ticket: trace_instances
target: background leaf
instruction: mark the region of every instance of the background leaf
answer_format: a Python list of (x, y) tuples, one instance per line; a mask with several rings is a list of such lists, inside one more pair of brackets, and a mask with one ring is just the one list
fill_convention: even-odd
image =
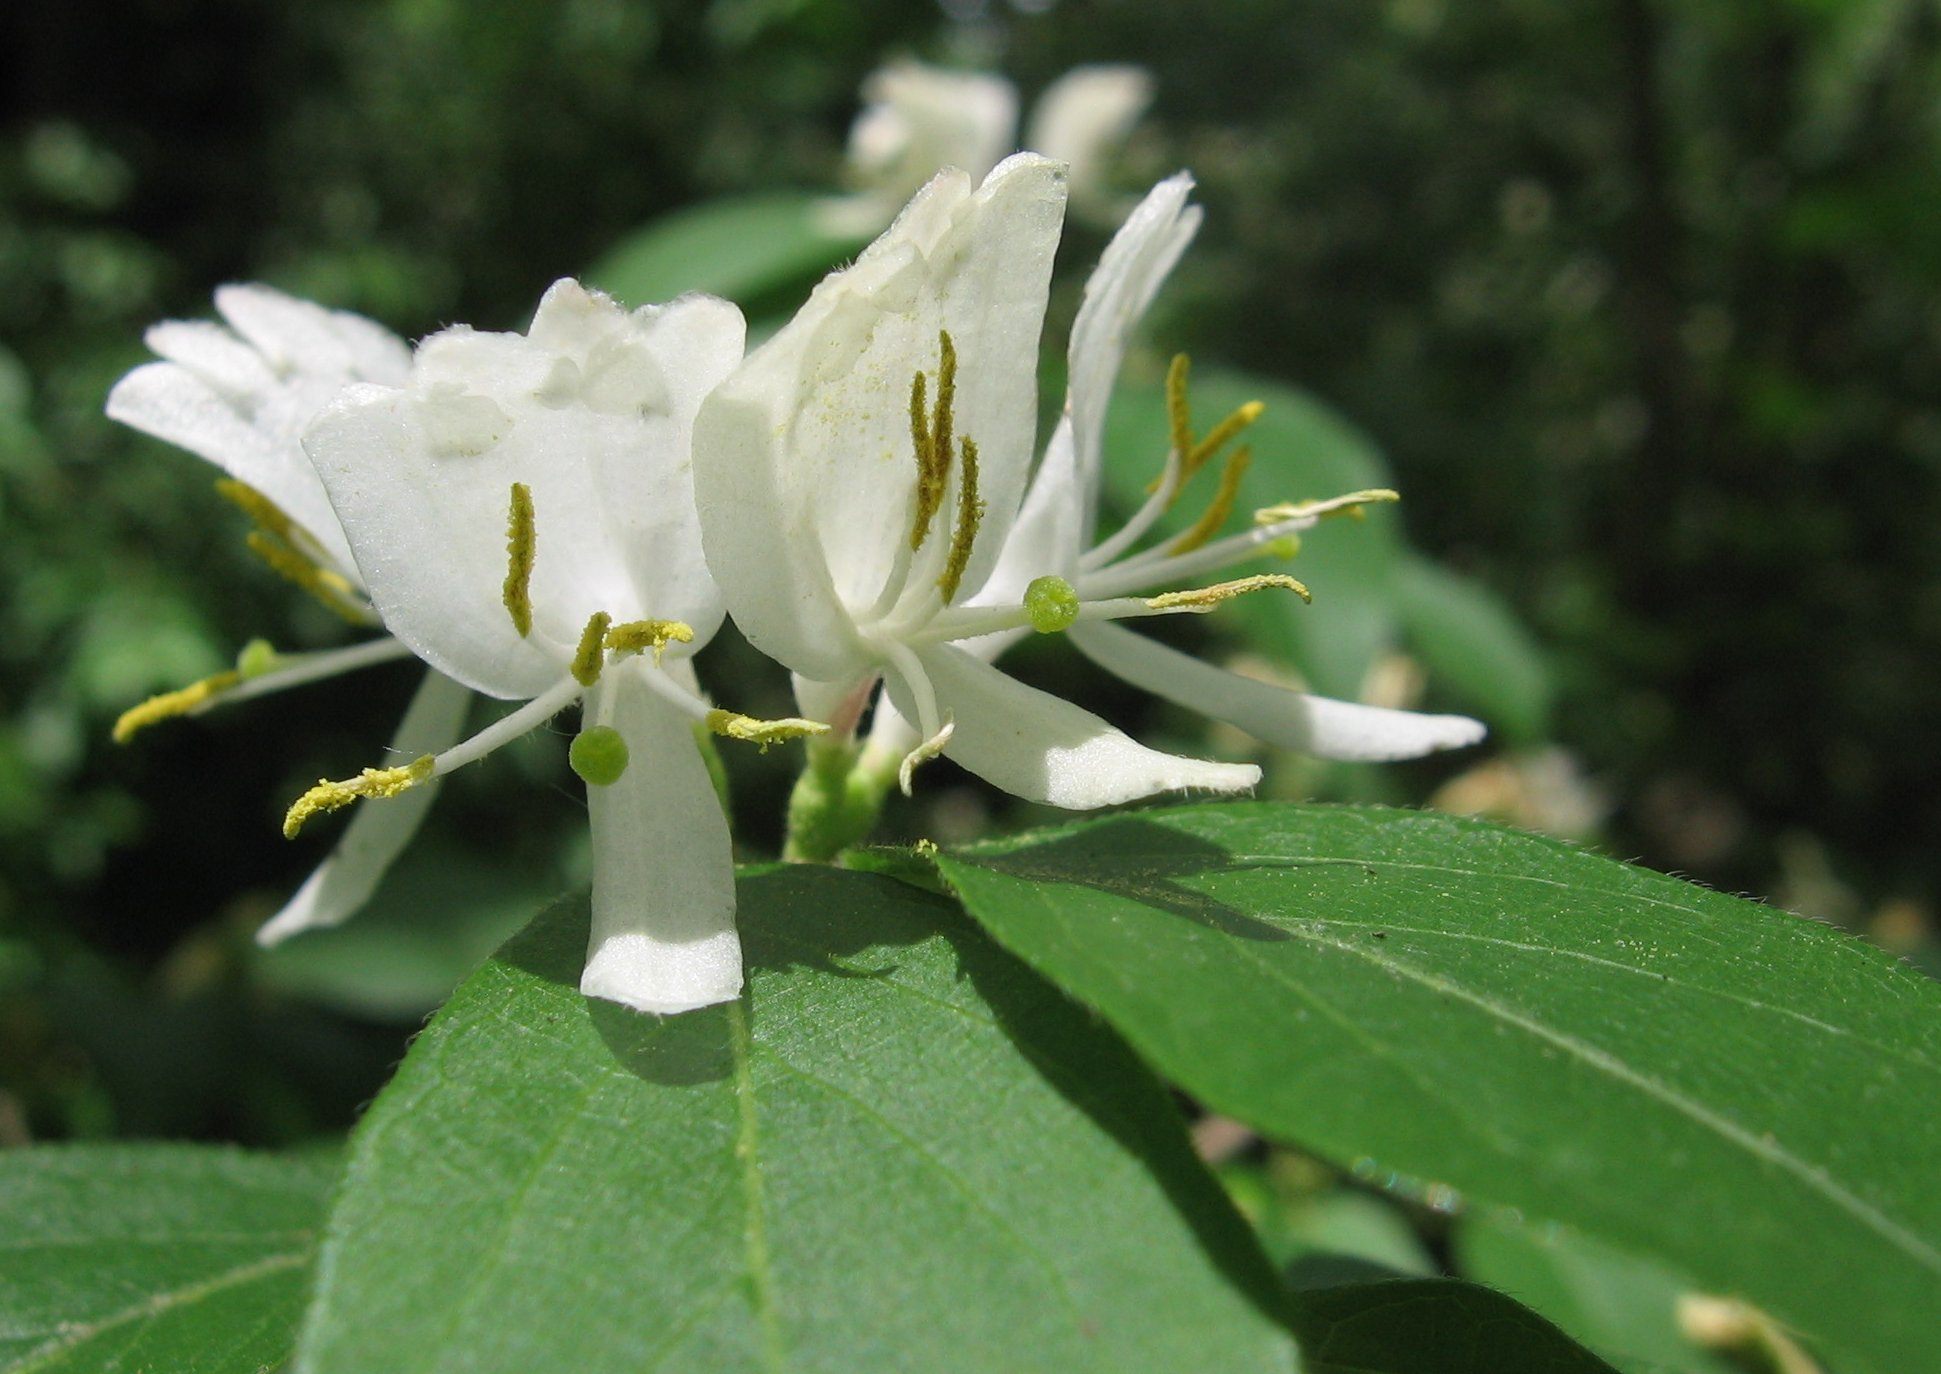
[(1532, 744), (1547, 738), (1551, 697), (1549, 670), (1541, 650), (1501, 599), (1482, 584), (1424, 559), (1408, 558), (1396, 569), (1396, 607), (1409, 644), (1435, 681), (1511, 743)]
[(631, 305), (661, 303), (689, 291), (711, 292), (743, 305), (828, 268), (861, 246), (855, 237), (828, 231), (816, 213), (823, 196), (801, 191), (784, 191), (708, 201), (670, 213), (620, 242), (585, 273), (585, 281)]
[(743, 1003), (661, 1020), (581, 998), (575, 987), (587, 935), (584, 900), (558, 905), (464, 985), (417, 1043), (356, 1134), (347, 1182), (334, 1212), (297, 1366), (304, 1371), (766, 1369), (935, 1368), (1014, 1371), (1148, 1368), (1291, 1369), (1291, 1338), (1268, 1314), (1278, 1294), (1255, 1244), (1197, 1160), (1165, 1095), (1117, 1040), (988, 942), (945, 900), (878, 876), (791, 868), (745, 877), (740, 898), (751, 990)]
[(1689, 1280), (1662, 1265), (1622, 1253), (1561, 1227), (1528, 1225), (1498, 1215), (1482, 1214), (1467, 1219), (1455, 1234), (1458, 1263), (1464, 1275), (1514, 1296), (1629, 1374), (1731, 1374), (1732, 1364), (1686, 1339), (1677, 1328), (1676, 1309), (1679, 1297), (1697, 1291)]
[(80, 1374), (84, 1371), (168, 1371), (172, 1374), (252, 1374), (280, 1364), (291, 1348), (335, 1157), (318, 1154), (281, 1157), (185, 1145), (40, 1147), (0, 1151), (0, 1216), (7, 1220), (0, 1242), (0, 1370), (12, 1374)]
[(1306, 1374), (1612, 1374), (1611, 1368), (1544, 1320), (1490, 1289), (1448, 1279), (1399, 1279), (1341, 1286), (1302, 1294), (1297, 1322), (1302, 1333)]
[(1941, 1115), (1941, 986), (1835, 930), (1532, 836), (1430, 814), (1252, 804), (1145, 811), (945, 854), (940, 866), (975, 916), (1009, 948), (1108, 1018), (1163, 1072), (1219, 1111), (1353, 1167), (1358, 1176), (1457, 1206), (1452, 1189), (1664, 1258), (1712, 1289), (1746, 1297), (1845, 1355), (1843, 1367), (1901, 1374), (1941, 1367), (1929, 1324), (1941, 1277)]

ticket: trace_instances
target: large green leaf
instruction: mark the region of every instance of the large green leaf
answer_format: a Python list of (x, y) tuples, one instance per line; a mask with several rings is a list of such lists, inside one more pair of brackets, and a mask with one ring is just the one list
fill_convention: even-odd
[(1546, 1321), (1489, 1289), (1448, 1279), (1398, 1279), (1338, 1286), (1301, 1295), (1298, 1318), (1308, 1374), (1614, 1374), (1611, 1368)]
[(1117, 1040), (983, 937), (948, 901), (875, 875), (797, 868), (744, 877), (740, 908), (751, 986), (743, 1003), (660, 1020), (584, 999), (574, 990), (587, 936), (584, 901), (557, 906), (465, 984), (424, 1034), (356, 1133), (347, 1181), (333, 1215), (297, 1366), (305, 1371), (766, 1370), (946, 1369), (969, 1370), (1291, 1369), (1291, 1337), (1266, 1310), (1280, 1301), (1257, 1247), (1190, 1150), (1170, 1100)]
[[(1400, 548), (1395, 513), (1376, 506), (1364, 520), (1330, 519), (1303, 537), (1303, 549), (1290, 568), (1314, 590), (1312, 606), (1281, 595), (1244, 598), (1224, 612), (1252, 643), (1287, 656), (1318, 691), (1354, 698), (1371, 663), (1394, 635), (1392, 576)], [(1371, 441), (1315, 399), (1286, 385), (1210, 366), (1194, 372), (1191, 390), (1197, 428), (1203, 429), (1249, 399), (1264, 401), (1266, 409), (1246, 437), (1256, 455), (1242, 483), (1236, 509), (1244, 514), (1278, 502), (1332, 496), (1389, 483), (1385, 468)], [(1167, 419), (1161, 379), (1129, 375), (1116, 391), (1107, 429), (1104, 489), (1109, 502), (1123, 515), (1138, 507), (1166, 452)], [(1215, 474), (1206, 471), (1159, 528), (1176, 530), (1198, 518), (1211, 494)], [(1110, 520), (1101, 523), (1101, 534), (1116, 527)]]
[(324, 1156), (274, 1157), (213, 1148), (149, 1145), (43, 1147), (0, 1152), (0, 1370), (8, 1374), (81, 1374), (85, 1371), (167, 1371), (171, 1374), (251, 1374), (280, 1364), (291, 1350), (335, 1160)]
[(984, 926), (1048, 977), (1103, 1013), (1162, 1071), (1217, 1109), (1395, 1186), (1431, 1181), (1667, 1260), (1712, 1290), (1740, 1295), (1880, 1374), (1941, 1369), (1931, 1324), (1941, 1278), (1941, 987), (1839, 931), (1546, 840), (1432, 814), (1255, 803), (1139, 812), (944, 855), (941, 870)]
[(859, 247), (859, 239), (830, 231), (816, 213), (820, 197), (804, 191), (783, 191), (707, 202), (667, 215), (618, 244), (584, 274), (586, 281), (632, 305), (662, 302), (689, 291), (710, 292), (744, 304), (829, 268)]

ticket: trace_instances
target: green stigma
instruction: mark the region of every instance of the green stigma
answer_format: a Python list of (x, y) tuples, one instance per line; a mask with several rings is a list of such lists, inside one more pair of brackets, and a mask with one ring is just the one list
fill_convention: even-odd
[(258, 637), (247, 642), (236, 658), (235, 669), (241, 679), (246, 680), (261, 676), (277, 667), (280, 657), (272, 644), (266, 639)]
[(1068, 581), (1053, 574), (1035, 578), (1025, 589), (1023, 604), (1031, 626), (1039, 634), (1051, 634), (1067, 630), (1079, 617), (1080, 603), (1077, 593)]
[(1298, 535), (1290, 533), (1267, 542), (1263, 547), (1265, 552), (1270, 556), (1289, 561), (1299, 555), (1302, 547), (1302, 542)]
[(603, 787), (612, 785), (624, 775), (629, 763), (629, 750), (624, 738), (617, 729), (606, 725), (595, 725), (582, 730), (574, 739), (569, 748), (569, 763), (575, 773), (588, 785)]

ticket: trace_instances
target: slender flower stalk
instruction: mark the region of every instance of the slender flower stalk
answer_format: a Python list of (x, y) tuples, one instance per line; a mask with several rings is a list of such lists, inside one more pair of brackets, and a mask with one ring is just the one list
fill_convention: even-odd
[[(252, 521), (247, 545), (268, 567), (357, 629), (382, 628), (335, 512), (299, 441), (306, 427), (348, 386), (360, 383), (402, 385), (410, 375), (412, 353), (404, 342), (368, 319), (290, 297), (261, 285), (230, 285), (216, 291), (215, 306), (224, 323), (171, 321), (151, 327), (145, 339), (160, 360), (137, 367), (115, 386), (106, 405), (110, 417), (185, 449), (224, 470), (217, 490)], [(437, 790), (427, 785), (400, 805), (359, 817), (301, 888), (257, 933), (269, 945), (302, 930), (336, 925), (362, 907), (417, 830)], [(118, 719), (113, 736), (123, 743), (152, 725), (413, 655), (407, 645), (387, 635), (339, 649), (297, 654), (280, 653), (260, 639), (244, 647), (234, 668), (139, 703)], [(393, 737), (392, 752), (408, 758), (449, 746), (462, 732), (472, 694), (448, 677), (428, 671)]]

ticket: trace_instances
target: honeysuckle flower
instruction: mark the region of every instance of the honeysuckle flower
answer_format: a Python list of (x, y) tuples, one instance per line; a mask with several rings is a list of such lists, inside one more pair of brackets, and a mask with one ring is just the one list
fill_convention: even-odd
[(1235, 589), (1197, 589), (1148, 598), (1076, 599), (1047, 611), (1020, 603), (967, 608), (964, 594), (986, 583), (1017, 509), (1033, 455), (1037, 349), (1065, 197), (1060, 164), (1023, 153), (1001, 163), (979, 187), (959, 170), (939, 174), (852, 266), (828, 276), (797, 315), (707, 398), (696, 425), (696, 489), (707, 556), (738, 626), (756, 646), (794, 671), (804, 712), (850, 729), (880, 676), (898, 710), (922, 730), (899, 770), (907, 791), (913, 767), (940, 752), (1014, 795), (1068, 808), (1091, 808), (1179, 788), (1243, 790), (1258, 781), (1257, 768), (1173, 756), (1145, 748), (1085, 710), (1011, 679), (956, 643), (1053, 616), (1066, 625), (1208, 608)]
[[(952, 166), (978, 181), (1018, 146), (1019, 98), (1013, 83), (989, 73), (951, 71), (901, 59), (874, 70), (861, 86), (865, 106), (850, 130), (846, 172), (855, 193), (823, 204), (826, 223), (836, 232), (864, 234), (878, 230), (941, 169)], [(1106, 186), (1105, 166), (1152, 99), (1152, 78), (1143, 69), (1122, 64), (1076, 67), (1045, 88), (1034, 108), (1025, 147), (1068, 164), (1068, 193), (1073, 211), (1083, 216), (1116, 218), (1122, 210)]]
[[(1289, 502), (1255, 512), (1252, 529), (1220, 538), (1251, 455), (1244, 446), (1230, 450), (1206, 513), (1184, 532), (1139, 547), (1198, 471), (1207, 469), (1261, 412), (1258, 404), (1245, 406), (1196, 438), (1187, 401), (1185, 358), (1176, 358), (1167, 380), (1171, 431), (1162, 471), (1143, 507), (1111, 537), (1096, 540), (1105, 411), (1133, 329), (1197, 230), (1201, 211), (1188, 203), (1192, 180), (1184, 172), (1157, 185), (1128, 217), (1091, 277), (1070, 340), (1068, 402), (990, 576), (969, 600), (970, 606), (1105, 601), (1226, 571), (1297, 546), (1298, 535), (1331, 515), (1359, 515), (1366, 505), (1396, 499), (1390, 490), (1361, 491), (1326, 500)], [(1115, 624), (1080, 619), (1067, 630), (1072, 645), (1104, 669), (1157, 696), (1234, 725), (1268, 743), (1336, 760), (1393, 761), (1474, 743), (1485, 733), (1480, 723), (1462, 716), (1421, 714), (1311, 696), (1220, 669)], [(973, 650), (992, 660), (1027, 631), (1016, 628), (973, 645)], [(900, 738), (895, 714), (882, 713), (880, 744), (892, 749)], [(1055, 627), (1056, 616), (1039, 615), (1034, 628)]]
[(714, 709), (698, 692), (689, 661), (721, 624), (722, 601), (704, 563), (694, 507), (690, 433), (701, 398), (741, 360), (744, 322), (732, 304), (697, 295), (630, 312), (568, 280), (549, 289), (525, 335), (450, 328), (422, 342), (406, 386), (352, 386), (308, 430), (304, 440), (379, 614), (421, 658), (479, 693), (522, 703), (478, 734), (445, 750), (314, 788), (292, 806), (285, 829), (292, 834), (311, 815), (363, 798), (392, 798), (476, 760), (578, 702), (583, 720), (568, 757), (587, 784), (593, 843), (593, 928), (581, 990), (644, 1011), (671, 1013), (732, 999), (742, 986), (729, 833), (694, 731), (699, 726), (763, 743), (816, 729), (805, 722), (757, 722)]
[[(300, 434), (326, 405), (352, 383), (403, 384), (412, 366), (409, 346), (381, 326), (353, 313), (333, 311), (259, 285), (229, 285), (217, 290), (214, 302), (224, 323), (172, 321), (155, 325), (144, 337), (160, 360), (136, 367), (110, 392), (109, 416), (206, 459), (226, 473), (217, 488), (255, 521), (248, 545), (273, 569), (358, 629), (381, 627), (324, 488), (300, 446)], [(363, 905), (416, 830), (436, 791), (428, 786), (398, 806), (357, 817), (329, 856), (257, 935), (267, 945), (303, 929), (339, 924)], [(408, 646), (387, 635), (333, 651), (280, 655), (259, 639), (245, 649), (233, 669), (137, 705), (118, 720), (114, 736), (124, 741), (156, 721), (313, 682), (364, 666), (412, 656)], [(471, 693), (436, 670), (426, 673), (395, 735), (392, 748), (412, 756), (445, 748), (460, 737)]]

